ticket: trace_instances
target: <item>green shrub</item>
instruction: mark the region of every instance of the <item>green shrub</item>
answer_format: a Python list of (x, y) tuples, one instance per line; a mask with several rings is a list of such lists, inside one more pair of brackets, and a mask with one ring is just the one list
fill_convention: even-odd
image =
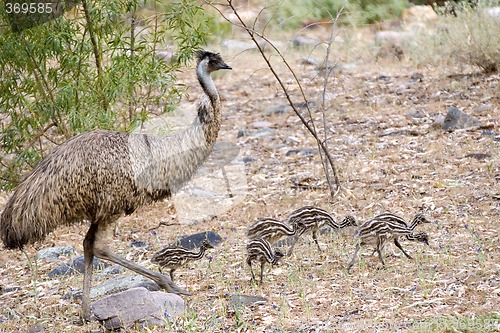
[(381, 20), (398, 17), (408, 5), (408, 1), (404, 0), (376, 0), (372, 1), (364, 0), (356, 0), (352, 1), (340, 0), (317, 0), (313, 1), (291, 0), (281, 0), (270, 5), (275, 11), (274, 18), (286, 28), (288, 27), (295, 28), (299, 26), (301, 22), (319, 20), (334, 20), (339, 12), (341, 13), (339, 17), (340, 23), (354, 26), (373, 23)]
[[(184, 91), (176, 82), (176, 72), (181, 64), (190, 59), (193, 49), (205, 44), (205, 37), (208, 26), (205, 12), (198, 3), (190, 0), (180, 0), (169, 2), (168, 9), (159, 1), (149, 1), (146, 6), (139, 0), (126, 1), (110, 0), (106, 1), (86, 1), (88, 10), (88, 21), (81, 4), (73, 13), (41, 25), (18, 32), (11, 32), (4, 6), (0, 6), (0, 110), (0, 188), (13, 187), (22, 174), (34, 166), (48, 149), (79, 133), (95, 129), (129, 130), (143, 121), (152, 113), (157, 114), (169, 110)], [(178, 62), (167, 63), (155, 56), (156, 50), (175, 45)]]
[(498, 72), (500, 64), (500, 18), (494, 17), (486, 12), (487, 8), (500, 5), (497, 1), (480, 1), (473, 3), (462, 3), (453, 5), (453, 10), (450, 9), (451, 4), (437, 9), (439, 14), (438, 31), (433, 34), (425, 34), (416, 40), (416, 46), (412, 53), (412, 58), (420, 64), (435, 64), (444, 60), (459, 65), (471, 65), (479, 67), (485, 72)]

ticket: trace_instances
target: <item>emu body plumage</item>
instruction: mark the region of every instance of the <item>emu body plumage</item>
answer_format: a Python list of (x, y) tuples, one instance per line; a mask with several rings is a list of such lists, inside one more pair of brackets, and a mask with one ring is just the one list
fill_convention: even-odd
[(26, 244), (42, 240), (49, 233), (59, 226), (86, 221), (90, 222), (90, 227), (84, 240), (85, 269), (82, 306), (84, 320), (90, 320), (89, 296), (92, 272), (92, 261), (94, 256), (117, 263), (151, 279), (170, 292), (190, 294), (177, 286), (167, 277), (116, 255), (109, 250), (108, 241), (116, 220), (121, 216), (130, 214), (140, 207), (170, 196), (189, 180), (210, 153), (218, 135), (221, 120), (220, 97), (209, 73), (221, 69), (231, 69), (218, 54), (205, 51), (197, 51), (197, 78), (205, 94), (201, 97), (197, 107), (198, 115), (192, 125), (185, 130), (163, 137), (99, 130), (78, 135), (60, 145), (47, 155), (17, 187), (8, 200), (0, 219), (0, 235), (6, 248), (21, 248)]

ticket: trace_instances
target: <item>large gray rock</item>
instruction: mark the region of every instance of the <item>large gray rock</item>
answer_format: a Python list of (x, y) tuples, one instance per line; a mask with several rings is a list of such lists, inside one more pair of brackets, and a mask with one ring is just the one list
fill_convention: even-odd
[(180, 296), (173, 294), (160, 291), (149, 291), (144, 288), (135, 288), (103, 298), (92, 303), (91, 307), (94, 315), (97, 320), (102, 322), (106, 329), (111, 330), (127, 329), (136, 324), (151, 326), (164, 326), (170, 320), (183, 313), (184, 309), (184, 301)]
[(482, 122), (476, 118), (466, 113), (455, 107), (449, 107), (448, 112), (444, 119), (444, 123), (442, 125), (442, 129), (446, 130), (467, 129), (475, 128), (483, 126)]
[(99, 284), (91, 288), (90, 295), (91, 299), (98, 298), (107, 295), (115, 294), (123, 291), (135, 288), (144, 288), (150, 291), (159, 291), (161, 288), (156, 283), (149, 279), (140, 275), (130, 275), (126, 276), (122, 276), (115, 279), (109, 280)]

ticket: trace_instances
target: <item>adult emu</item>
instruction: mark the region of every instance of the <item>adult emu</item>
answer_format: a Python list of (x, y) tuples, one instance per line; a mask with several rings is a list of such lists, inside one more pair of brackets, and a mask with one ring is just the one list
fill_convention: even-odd
[(171, 293), (190, 294), (176, 285), (170, 278), (125, 259), (111, 252), (108, 247), (110, 234), (118, 217), (132, 213), (139, 207), (168, 197), (190, 179), (210, 153), (218, 135), (221, 119), (220, 96), (209, 73), (221, 69), (231, 69), (218, 54), (200, 50), (196, 53), (197, 61), (197, 76), (204, 93), (198, 102), (196, 119), (190, 127), (173, 135), (161, 137), (99, 130), (81, 134), (60, 145), (44, 158), (17, 187), (9, 199), (0, 218), (0, 234), (6, 248), (21, 248), (26, 244), (45, 239), (45, 235), (61, 225), (68, 225), (86, 220), (90, 222), (90, 227), (83, 242), (85, 265), (83, 288), (82, 313), (84, 320), (91, 320), (90, 291), (92, 276), (92, 263), (94, 256), (123, 266), (151, 279)]

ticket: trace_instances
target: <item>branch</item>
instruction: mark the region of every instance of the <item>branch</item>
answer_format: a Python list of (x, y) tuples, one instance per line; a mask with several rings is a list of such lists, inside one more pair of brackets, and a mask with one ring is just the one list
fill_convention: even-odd
[[(332, 198), (341, 190), (341, 185), (339, 180), (337, 171), (332, 157), (323, 141), (319, 139), (313, 119), (311, 110), (307, 98), (300, 82), (295, 73), (278, 48), (266, 37), (261, 33), (252, 28), (248, 27), (239, 14), (232, 2), (232, 0), (226, 0), (231, 9), (240, 23), (240, 24), (235, 23), (230, 20), (214, 5), (206, 0), (204, 1), (216, 10), (217, 10), (224, 19), (232, 24), (245, 30), (255, 44), (262, 57), (270, 70), (278, 82), (283, 91), (290, 106), (310, 133), (315, 139), (318, 146), (318, 150), (323, 152), (329, 165), (333, 172), (336, 187), (335, 191), (329, 179), (328, 169), (323, 163)], [(292, 100), (287, 88), (272, 65), (269, 59), (265, 56), (263, 48), (258, 42), (255, 36), (256, 36), (262, 39), (274, 49), (292, 75), (294, 80), (298, 87), (303, 99), (304, 99), (307, 111), (311, 120), (310, 122), (306, 120), (302, 114), (298, 110)], [(259, 14), (259, 16), (262, 12), (262, 9)]]

